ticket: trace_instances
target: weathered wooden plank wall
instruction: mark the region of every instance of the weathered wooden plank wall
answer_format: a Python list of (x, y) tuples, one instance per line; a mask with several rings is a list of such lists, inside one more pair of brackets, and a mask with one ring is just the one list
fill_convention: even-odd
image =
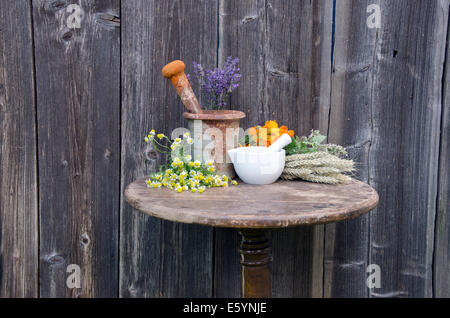
[[(169, 134), (176, 128), (188, 125), (181, 117), (184, 109), (169, 81), (162, 77), (161, 68), (169, 61), (176, 59), (183, 59), (189, 67), (193, 60), (208, 65), (216, 65), (217, 39), (217, 1), (196, 0), (182, 1), (134, 0), (122, 2), (122, 167), (121, 194), (132, 180), (146, 175), (155, 165), (151, 162), (145, 163), (143, 136), (152, 129)], [(160, 220), (143, 215), (129, 206), (122, 197), (121, 202), (120, 251), (120, 297), (211, 297), (212, 293), (213, 229), (205, 227), (185, 225)]]
[(30, 3), (23, 1), (16, 1), (12, 2), (0, 1), (0, 297), (36, 297), (38, 293), (38, 233), (37, 192), (37, 173), (35, 111), (31, 8)]
[[(29, 297), (240, 297), (240, 270), (237, 258), (238, 233), (231, 230), (176, 224), (145, 216), (127, 206), (122, 194), (128, 183), (154, 169), (163, 158), (145, 147), (142, 138), (151, 128), (168, 133), (187, 124), (181, 117), (183, 108), (170, 83), (161, 76), (162, 65), (173, 59), (184, 59), (190, 72), (192, 60), (209, 66), (222, 65), (228, 55), (241, 57), (242, 84), (231, 99), (231, 108), (244, 111), (248, 116), (241, 124), (246, 128), (273, 118), (293, 128), (298, 135), (307, 134), (312, 127), (327, 134), (329, 141), (347, 145), (351, 157), (358, 161), (357, 177), (378, 189), (381, 201), (376, 211), (360, 219), (332, 225), (272, 231), (272, 244), (276, 246), (272, 268), (274, 297), (298, 297), (450, 297), (448, 172), (449, 162), (449, 73), (448, 30), (449, 0), (372, 0), (345, 1), (321, 0), (166, 0), (93, 0), (0, 0), (0, 297), (24, 296)], [(378, 264), (381, 269), (381, 289), (369, 289), (366, 285), (368, 264)], [(68, 264), (81, 266), (81, 289), (66, 288)], [(381, 28), (369, 28), (366, 23), (371, 3), (381, 7)], [(73, 3), (83, 11), (79, 27), (73, 25)]]
[[(39, 196), (40, 244), (39, 284), (41, 297), (99, 297), (118, 296), (118, 252), (120, 125), (120, 27), (105, 17), (119, 16), (119, 1), (54, 1), (34, 0), (33, 7), (35, 46), (39, 170)], [(81, 289), (70, 289), (66, 287), (66, 267), (70, 264), (77, 264), (81, 270)], [(68, 5), (75, 2), (84, 13), (78, 28), (72, 24), (71, 14), (77, 14)]]
[[(367, 153), (369, 145), (370, 131), (370, 91), (371, 75), (363, 70), (373, 62), (373, 52), (364, 48), (364, 41), (373, 42), (375, 32), (366, 27), (365, 10), (369, 1), (338, 1), (335, 11), (335, 27), (334, 50), (332, 75), (332, 103), (328, 136), (329, 141), (347, 146), (349, 156), (357, 162), (358, 171), (356, 177), (361, 180), (367, 182)], [(364, 287), (366, 276), (368, 236), (368, 215), (354, 220), (325, 226), (324, 279), (324, 297), (344, 296), (366, 297), (368, 290)]]
[[(449, 188), (450, 184), (450, 92), (450, 51), (448, 47), (450, 42), (450, 30), (447, 26), (446, 58), (444, 66), (445, 70), (442, 83), (442, 99), (441, 136), (441, 140), (439, 166), (439, 183), (436, 222), (436, 231), (434, 269), (434, 288), (436, 297), (441, 297), (450, 298), (450, 204)], [(446, 25), (450, 26), (449, 20)]]
[[(325, 296), (390, 297), (432, 297), (432, 264), (439, 150), (441, 103), (443, 67), (448, 17), (448, 1), (378, 1), (382, 12), (381, 28), (369, 29), (361, 15), (373, 1), (338, 2), (336, 9), (336, 32), (332, 87), (331, 113), (329, 137), (333, 141), (343, 143), (351, 149), (353, 156), (361, 162), (360, 177), (379, 191), (380, 203), (377, 209), (363, 219), (326, 226)], [(367, 264), (378, 264), (381, 269), (381, 288), (368, 290), (365, 284)]]

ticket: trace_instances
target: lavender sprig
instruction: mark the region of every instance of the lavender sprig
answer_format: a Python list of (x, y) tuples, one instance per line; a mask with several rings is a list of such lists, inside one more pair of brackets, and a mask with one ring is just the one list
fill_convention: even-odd
[(202, 102), (205, 108), (214, 109), (220, 109), (227, 106), (228, 98), (231, 92), (239, 86), (238, 82), (241, 78), (240, 69), (238, 66), (239, 58), (234, 58), (230, 56), (227, 59), (223, 68), (215, 68), (214, 70), (208, 69), (204, 69), (202, 65), (195, 62), (193, 62), (194, 73), (199, 83), (202, 95), (206, 99)]

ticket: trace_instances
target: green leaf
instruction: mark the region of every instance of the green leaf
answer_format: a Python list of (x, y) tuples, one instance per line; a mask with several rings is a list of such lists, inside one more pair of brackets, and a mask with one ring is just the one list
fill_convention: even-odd
[(311, 138), (311, 142), (317, 144), (321, 144), (326, 138), (326, 136), (320, 135), (321, 134), (314, 136)]

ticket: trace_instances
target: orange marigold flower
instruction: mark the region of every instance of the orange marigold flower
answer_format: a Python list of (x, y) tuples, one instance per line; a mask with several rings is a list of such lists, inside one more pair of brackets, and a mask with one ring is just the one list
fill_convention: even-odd
[(258, 142), (259, 146), (266, 146), (270, 145), (270, 141), (268, 139), (268, 129), (264, 127), (262, 127), (258, 132)]
[(295, 136), (294, 135), (294, 131), (293, 130), (289, 130), (287, 126), (281, 126), (279, 130), (280, 136), (285, 133), (286, 133), (291, 137)]
[[(274, 120), (272, 121), (267, 121), (263, 127), (257, 126), (252, 127), (248, 130), (248, 134), (257, 145), (262, 146), (270, 146), (274, 142), (282, 135), (286, 132), (290, 137), (294, 137), (294, 131), (288, 129), (288, 127), (284, 125), (278, 128), (278, 123)], [(248, 146), (247, 144), (243, 146)]]
[(256, 126), (249, 128), (248, 133), (250, 136), (255, 137), (258, 135), (258, 130)]
[(274, 128), (278, 128), (278, 125), (276, 121), (266, 121), (265, 126), (264, 124), (264, 128), (268, 128), (269, 129)]

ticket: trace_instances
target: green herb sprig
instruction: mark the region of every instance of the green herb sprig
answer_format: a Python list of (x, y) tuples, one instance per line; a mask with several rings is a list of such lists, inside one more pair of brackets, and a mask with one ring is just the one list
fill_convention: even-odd
[(328, 152), (328, 153), (339, 157), (343, 157), (347, 155), (346, 150), (342, 146), (333, 144), (322, 144), (326, 137), (320, 134), (319, 130), (312, 130), (310, 135), (308, 137), (304, 136), (300, 137), (296, 136), (293, 140), (289, 145), (285, 147), (286, 153), (287, 156), (297, 154), (304, 154), (318, 152)]

